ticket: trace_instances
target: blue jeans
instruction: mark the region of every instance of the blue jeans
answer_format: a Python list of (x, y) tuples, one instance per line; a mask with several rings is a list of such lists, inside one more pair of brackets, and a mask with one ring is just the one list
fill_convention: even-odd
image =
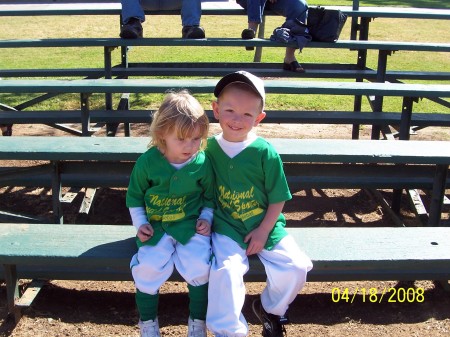
[(284, 17), (288, 20), (292, 20), (297, 18), (301, 21), (305, 23), (307, 14), (307, 2), (304, 0), (277, 0), (274, 4), (266, 0), (237, 0), (237, 3), (247, 11), (248, 21), (251, 22), (261, 23), (264, 10), (266, 8)]
[(145, 19), (144, 9), (149, 10), (177, 10), (181, 9), (182, 26), (192, 26), (200, 24), (201, 12), (201, 0), (121, 0), (122, 6), (122, 21), (125, 25), (131, 18), (138, 18), (143, 22)]

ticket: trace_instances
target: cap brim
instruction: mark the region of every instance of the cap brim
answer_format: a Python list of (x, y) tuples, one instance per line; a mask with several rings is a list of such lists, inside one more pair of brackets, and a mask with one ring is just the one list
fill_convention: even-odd
[(260, 91), (261, 89), (256, 86), (252, 79), (247, 76), (244, 74), (239, 72), (235, 72), (224, 76), (217, 84), (214, 90), (214, 93), (215, 97), (219, 97), (220, 94), (226, 86), (232, 83), (237, 82), (242, 82), (247, 84), (254, 89), (254, 90), (264, 101), (265, 97), (264, 92), (262, 94)]

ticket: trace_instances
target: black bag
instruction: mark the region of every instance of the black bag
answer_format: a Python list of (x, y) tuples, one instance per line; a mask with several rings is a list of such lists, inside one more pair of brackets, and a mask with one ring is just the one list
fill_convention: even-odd
[(307, 26), (309, 29), (313, 41), (330, 42), (336, 42), (338, 39), (344, 25), (347, 19), (347, 15), (338, 10), (325, 9), (325, 8), (318, 6), (319, 7), (308, 8)]

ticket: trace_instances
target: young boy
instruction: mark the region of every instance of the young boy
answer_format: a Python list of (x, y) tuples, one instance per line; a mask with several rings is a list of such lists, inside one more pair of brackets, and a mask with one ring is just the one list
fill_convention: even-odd
[(248, 325), (241, 312), (245, 298), (245, 288), (243, 277), (249, 268), (248, 256), (257, 254), (264, 266), (267, 274), (267, 285), (260, 298), (253, 303), (253, 310), (263, 324), (263, 337), (282, 336), (285, 331), (283, 324), (287, 323), (286, 310), (306, 282), (306, 274), (313, 267), (310, 259), (299, 249), (294, 240), (285, 230), (285, 219), (282, 212), (285, 201), (291, 198), (279, 155), (267, 141), (255, 135), (252, 130), (265, 116), (264, 112), (265, 92), (262, 80), (244, 70), (226, 75), (219, 81), (214, 91), (217, 101), (212, 104), (214, 115), (219, 122), (222, 129), (222, 133), (208, 140), (207, 155), (212, 164), (216, 180), (216, 199), (218, 206), (215, 212), (212, 240), (214, 258), (211, 267), (209, 283), (209, 298), (206, 322), (209, 329), (217, 336), (248, 336)]

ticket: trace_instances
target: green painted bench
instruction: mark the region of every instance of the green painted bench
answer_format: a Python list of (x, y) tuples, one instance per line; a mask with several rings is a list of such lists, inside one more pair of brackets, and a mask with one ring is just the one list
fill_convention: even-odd
[[(136, 249), (134, 240), (135, 230), (132, 225), (92, 225), (16, 224), (2, 223), (0, 227), (0, 262), (3, 266), (6, 281), (8, 310), (19, 321), (21, 314), (21, 309), (30, 306), (47, 279), (89, 280), (132, 280), (128, 265)], [(419, 227), (407, 228), (389, 227), (377, 228), (287, 228), (298, 244), (313, 261), (314, 268), (308, 275), (308, 281), (398, 280), (402, 281), (421, 280), (439, 280), (447, 285), (450, 278), (450, 228), (446, 227), (431, 228)], [(246, 281), (257, 281), (264, 282), (266, 278), (264, 268), (256, 256), (251, 256), (250, 261), (250, 270), (246, 276)], [(30, 284), (23, 295), (19, 294), (18, 281), (25, 278), (41, 279)], [(389, 289), (381, 289), (377, 297), (380, 302), (390, 296), (397, 296)], [(180, 280), (180, 276), (175, 272), (171, 280)]]
[(169, 63), (154, 62), (144, 63), (136, 63), (125, 61), (120, 65), (113, 66), (111, 61), (113, 49), (117, 47), (125, 48), (135, 46), (157, 47), (161, 46), (182, 47), (186, 46), (205, 47), (232, 47), (285, 48), (286, 44), (278, 43), (265, 39), (243, 40), (239, 38), (212, 38), (197, 40), (188, 40), (176, 38), (148, 38), (133, 40), (127, 40), (116, 38), (72, 38), (68, 39), (58, 39), (0, 40), (0, 49), (35, 48), (92, 47), (103, 48), (105, 63), (104, 68), (50, 69), (0, 69), (0, 77), (6, 78), (13, 77), (39, 77), (78, 76), (94, 78), (104, 77), (109, 78), (115, 77), (124, 78), (130, 76), (202, 76), (206, 73), (210, 76), (222, 76), (230, 72), (241, 69), (250, 71), (259, 76), (281, 77), (316, 78), (339, 78), (364, 79), (381, 82), (385, 80), (395, 81), (407, 79), (424, 80), (437, 80), (441, 81), (450, 80), (450, 72), (440, 71), (425, 71), (427, 69), (398, 71), (387, 71), (387, 56), (397, 51), (436, 52), (450, 52), (450, 43), (399, 42), (393, 41), (374, 41), (340, 40), (335, 43), (315, 42), (310, 42), (306, 48), (317, 48), (351, 50), (358, 52), (372, 50), (378, 51), (377, 69), (371, 69), (357, 62), (353, 64), (319, 64), (313, 63), (303, 64), (306, 70), (302, 75), (283, 70), (280, 64), (272, 63), (232, 63), (224, 65), (223, 62), (211, 63), (179, 63), (175, 62)]
[[(292, 139), (274, 139), (269, 139), (280, 154), (285, 166), (286, 173), (291, 186), (303, 188), (390, 188), (398, 190), (416, 188), (432, 191), (432, 201), (429, 208), (428, 226), (440, 226), (442, 209), (446, 186), (450, 187), (450, 179), (447, 174), (450, 163), (450, 142), (440, 141), (407, 141)], [(0, 143), (0, 160), (43, 161), (31, 167), (19, 168), (4, 165), (0, 169), (0, 186), (51, 186), (53, 198), (52, 209), (55, 223), (63, 223), (63, 216), (60, 202), (61, 194), (61, 186), (78, 187), (126, 187), (135, 160), (145, 151), (148, 141), (147, 137), (36, 137), (4, 137)], [(400, 210), (401, 192), (393, 201), (392, 207), (395, 212)]]
[[(89, 96), (93, 93), (111, 94), (116, 93), (163, 93), (170, 89), (188, 88), (193, 94), (206, 93), (212, 93), (217, 81), (213, 79), (100, 79), (83, 80), (0, 80), (0, 93), (22, 94), (27, 93), (46, 93), (46, 95), (55, 95), (65, 93), (80, 93), (80, 108), (78, 121), (82, 124), (81, 135), (89, 136), (91, 112), (89, 106)], [(444, 84), (412, 84), (390, 83), (342, 82), (302, 81), (290, 79), (282, 80), (265, 80), (265, 89), (268, 94), (285, 94), (346, 95), (353, 96), (360, 95), (380, 97), (385, 96), (394, 96), (403, 97), (403, 104), (402, 111), (394, 118), (400, 118), (400, 139), (408, 139), (411, 125), (413, 100), (424, 97), (434, 99), (448, 98), (450, 94), (450, 85)], [(378, 128), (382, 125), (387, 125), (394, 116), (382, 114), (382, 107), (374, 106), (374, 113), (354, 113), (350, 115), (342, 115), (337, 112), (331, 113), (323, 118), (335, 115), (334, 121), (341, 118), (343, 123), (354, 117), (353, 123), (370, 124), (368, 119), (375, 119), (370, 122)], [(436, 125), (448, 125), (448, 114), (422, 114), (417, 116), (416, 120), (421, 120), (420, 124), (425, 126)], [(277, 122), (283, 120), (290, 120), (295, 123), (297, 117), (301, 116), (305, 112), (269, 112), (269, 121)], [(14, 113), (21, 114), (22, 110), (12, 107), (6, 112), (0, 111), (0, 124), (8, 124)], [(320, 122), (320, 113), (308, 111), (305, 115), (307, 119), (312, 120), (317, 116), (316, 122)], [(60, 115), (62, 122), (64, 113), (48, 112), (46, 116), (53, 115), (55, 123)], [(116, 120), (126, 113), (107, 110), (111, 113), (111, 118), (116, 113)], [(379, 132), (373, 132), (372, 138), (379, 138)], [(140, 112), (139, 118), (145, 118), (145, 112)], [(39, 118), (39, 112), (34, 112), (34, 118)], [(27, 115), (32, 117), (33, 111)], [(1, 117), (6, 116), (3, 123)], [(77, 113), (72, 111), (72, 117)], [(45, 119), (40, 121), (47, 123)], [(71, 118), (69, 113), (66, 117)], [(118, 110), (129, 110), (126, 108)]]
[(188, 40), (177, 38), (147, 38), (132, 40), (127, 40), (116, 38), (58, 38), (53, 39), (28, 39), (0, 40), (0, 49), (35, 48), (92, 47), (103, 48), (105, 63), (104, 68), (91, 69), (87, 68), (69, 69), (0, 69), (0, 77), (61, 76), (93, 76), (102, 77), (106, 74), (113, 77), (140, 76), (204, 76), (205, 71), (212, 76), (220, 76), (237, 69), (251, 70), (260, 76), (314, 78), (360, 78), (374, 80), (378, 78), (401, 79), (419, 79), (450, 80), (450, 72), (427, 71), (423, 69), (415, 71), (387, 71), (387, 56), (397, 51), (434, 52), (450, 52), (450, 43), (401, 42), (393, 41), (380, 41), (340, 40), (335, 43), (317, 42), (310, 42), (306, 48), (336, 49), (362, 51), (374, 50), (378, 51), (378, 66), (376, 71), (356, 62), (352, 64), (304, 64), (306, 71), (303, 75), (281, 70), (281, 64), (271, 63), (242, 63), (228, 64), (224, 66), (223, 62), (213, 63), (162, 63), (158, 62), (140, 63), (125, 61), (120, 65), (112, 66), (111, 55), (114, 48), (121, 47), (143, 46), (150, 47), (161, 46), (182, 47), (186, 46), (203, 47), (234, 47), (283, 48), (287, 45), (264, 39), (243, 40), (239, 38), (211, 38), (196, 40)]
[[(282, 70), (280, 64), (270, 63), (166, 63), (133, 63), (128, 61), (128, 46), (170, 46), (174, 47), (193, 46), (244, 47), (255, 46), (258, 51), (263, 47), (285, 47), (285, 45), (272, 42), (264, 38), (264, 30), (260, 32), (258, 39), (251, 40), (215, 38), (200, 40), (186, 40), (175, 38), (124, 40), (116, 38), (95, 38), (20, 40), (0, 40), (0, 48), (9, 49), (38, 47), (47, 48), (76, 47), (98, 47), (103, 49), (105, 61), (104, 68), (54, 69), (0, 69), (0, 77), (5, 78), (28, 77), (53, 77), (70, 76), (90, 78), (126, 78), (130, 76), (202, 76), (206, 73), (212, 76), (220, 76), (238, 69), (245, 69), (263, 77), (337, 78), (376, 81), (376, 82), (412, 80), (426, 80), (449, 81), (450, 72), (427, 71), (423, 69), (404, 71), (388, 71), (387, 66), (387, 56), (397, 51), (450, 52), (450, 43), (399, 42), (391, 41), (368, 41), (368, 29), (370, 20), (380, 17), (389, 18), (428, 19), (445, 20), (450, 18), (450, 10), (409, 8), (377, 7), (359, 7), (358, 1), (354, 1), (353, 7), (330, 6), (340, 9), (352, 18), (350, 40), (341, 40), (336, 43), (323, 43), (313, 42), (309, 44), (309, 48), (326, 48), (358, 51), (358, 55), (355, 63), (345, 64), (303, 64), (307, 71), (304, 75)], [(10, 17), (44, 15), (120, 15), (120, 3), (79, 3), (77, 4), (59, 3), (0, 5), (0, 16)], [(241, 15), (246, 14), (237, 4), (226, 2), (207, 2), (202, 4), (204, 15)], [(47, 94), (15, 106), (7, 107), (6, 110), (23, 110), (58, 94)], [(378, 50), (377, 70), (366, 68), (367, 50)], [(422, 115), (418, 120), (430, 120), (429, 126), (447, 124), (446, 116)], [(111, 54), (115, 47), (121, 47), (122, 63), (113, 67)], [(377, 96), (370, 102), (376, 112), (382, 111), (383, 100), (381, 96)], [(78, 134), (79, 131), (59, 125), (57, 121), (47, 123), (72, 134)], [(359, 118), (354, 120), (352, 138), (359, 138)], [(327, 120), (345, 121), (351, 116), (347, 114), (341, 115), (334, 113), (335, 117)], [(389, 119), (378, 114), (376, 118), (379, 126), (387, 125)], [(112, 110), (112, 98), (110, 94), (105, 94), (106, 110)], [(355, 95), (355, 111), (361, 111), (361, 95)], [(412, 103), (404, 102), (404, 114), (412, 114)], [(431, 99), (448, 107), (448, 103), (439, 97)], [(380, 131), (378, 125), (373, 132), (373, 138), (379, 137)], [(108, 134), (114, 134), (115, 126), (108, 124)], [(153, 14), (176, 14), (177, 11), (153, 12)], [(397, 135), (403, 139), (407, 138), (406, 131)], [(107, 114), (99, 113), (102, 119), (108, 118)], [(87, 129), (83, 128), (82, 134), (89, 135)], [(14, 115), (10, 113), (5, 115), (10, 118)], [(356, 35), (359, 30), (360, 34), (358, 41)], [(26, 113), (20, 120), (26, 120)], [(6, 121), (0, 124), (14, 124)], [(360, 116), (364, 125), (365, 117)], [(126, 133), (131, 132), (127, 126)]]
[[(351, 40), (334, 43), (311, 42), (307, 48), (327, 48), (356, 50), (358, 54), (355, 64), (344, 64), (340, 67), (333, 64), (327, 64), (328, 71), (323, 71), (323, 65), (311, 64), (304, 65), (307, 72), (299, 77), (354, 78), (365, 78), (381, 82), (387, 78), (399, 80), (403, 78), (422, 79), (449, 80), (449, 72), (403, 71), (387, 72), (387, 56), (396, 51), (418, 51), (449, 52), (450, 44), (411, 42), (367, 41), (369, 21), (377, 17), (394, 18), (434, 19), (441, 20), (450, 19), (450, 10), (384, 7), (359, 7), (356, 0), (353, 8), (349, 7), (332, 6), (328, 8), (339, 8), (353, 19), (361, 19), (360, 23), (352, 22)], [(264, 31), (259, 33), (259, 39), (250, 40), (234, 39), (223, 39), (185, 40), (176, 38), (127, 40), (115, 39), (70, 39), (6, 40), (0, 41), (0, 48), (61, 47), (104, 47), (105, 61), (105, 69), (18, 69), (14, 70), (4, 69), (0, 70), (0, 77), (40, 76), (45, 73), (45, 76), (105, 76), (147, 76), (153, 74), (165, 76), (179, 75), (186, 76), (204, 75), (204, 64), (169, 64), (165, 66), (159, 63), (133, 63), (128, 61), (128, 46), (186, 46), (257, 47), (259, 55), (255, 60), (260, 61), (261, 47), (285, 47), (285, 45), (263, 39)], [(120, 3), (47, 4), (0, 5), (0, 16), (63, 15), (120, 15)], [(207, 2), (202, 4), (204, 15), (242, 15), (246, 13), (236, 4), (228, 2)], [(281, 70), (279, 65), (267, 65), (264, 72), (257, 68), (258, 76), (300, 76), (295, 74)], [(374, 49), (379, 51), (377, 71), (366, 69), (367, 51)], [(120, 67), (111, 67), (111, 48), (121, 46), (122, 61)], [(222, 76), (227, 70), (223, 68), (222, 63), (206, 65), (213, 70), (213, 76)], [(243, 63), (234, 66), (239, 69), (245, 69), (252, 65)], [(174, 14), (178, 11), (162, 11), (153, 14)], [(361, 31), (360, 39), (356, 41), (357, 30)]]

